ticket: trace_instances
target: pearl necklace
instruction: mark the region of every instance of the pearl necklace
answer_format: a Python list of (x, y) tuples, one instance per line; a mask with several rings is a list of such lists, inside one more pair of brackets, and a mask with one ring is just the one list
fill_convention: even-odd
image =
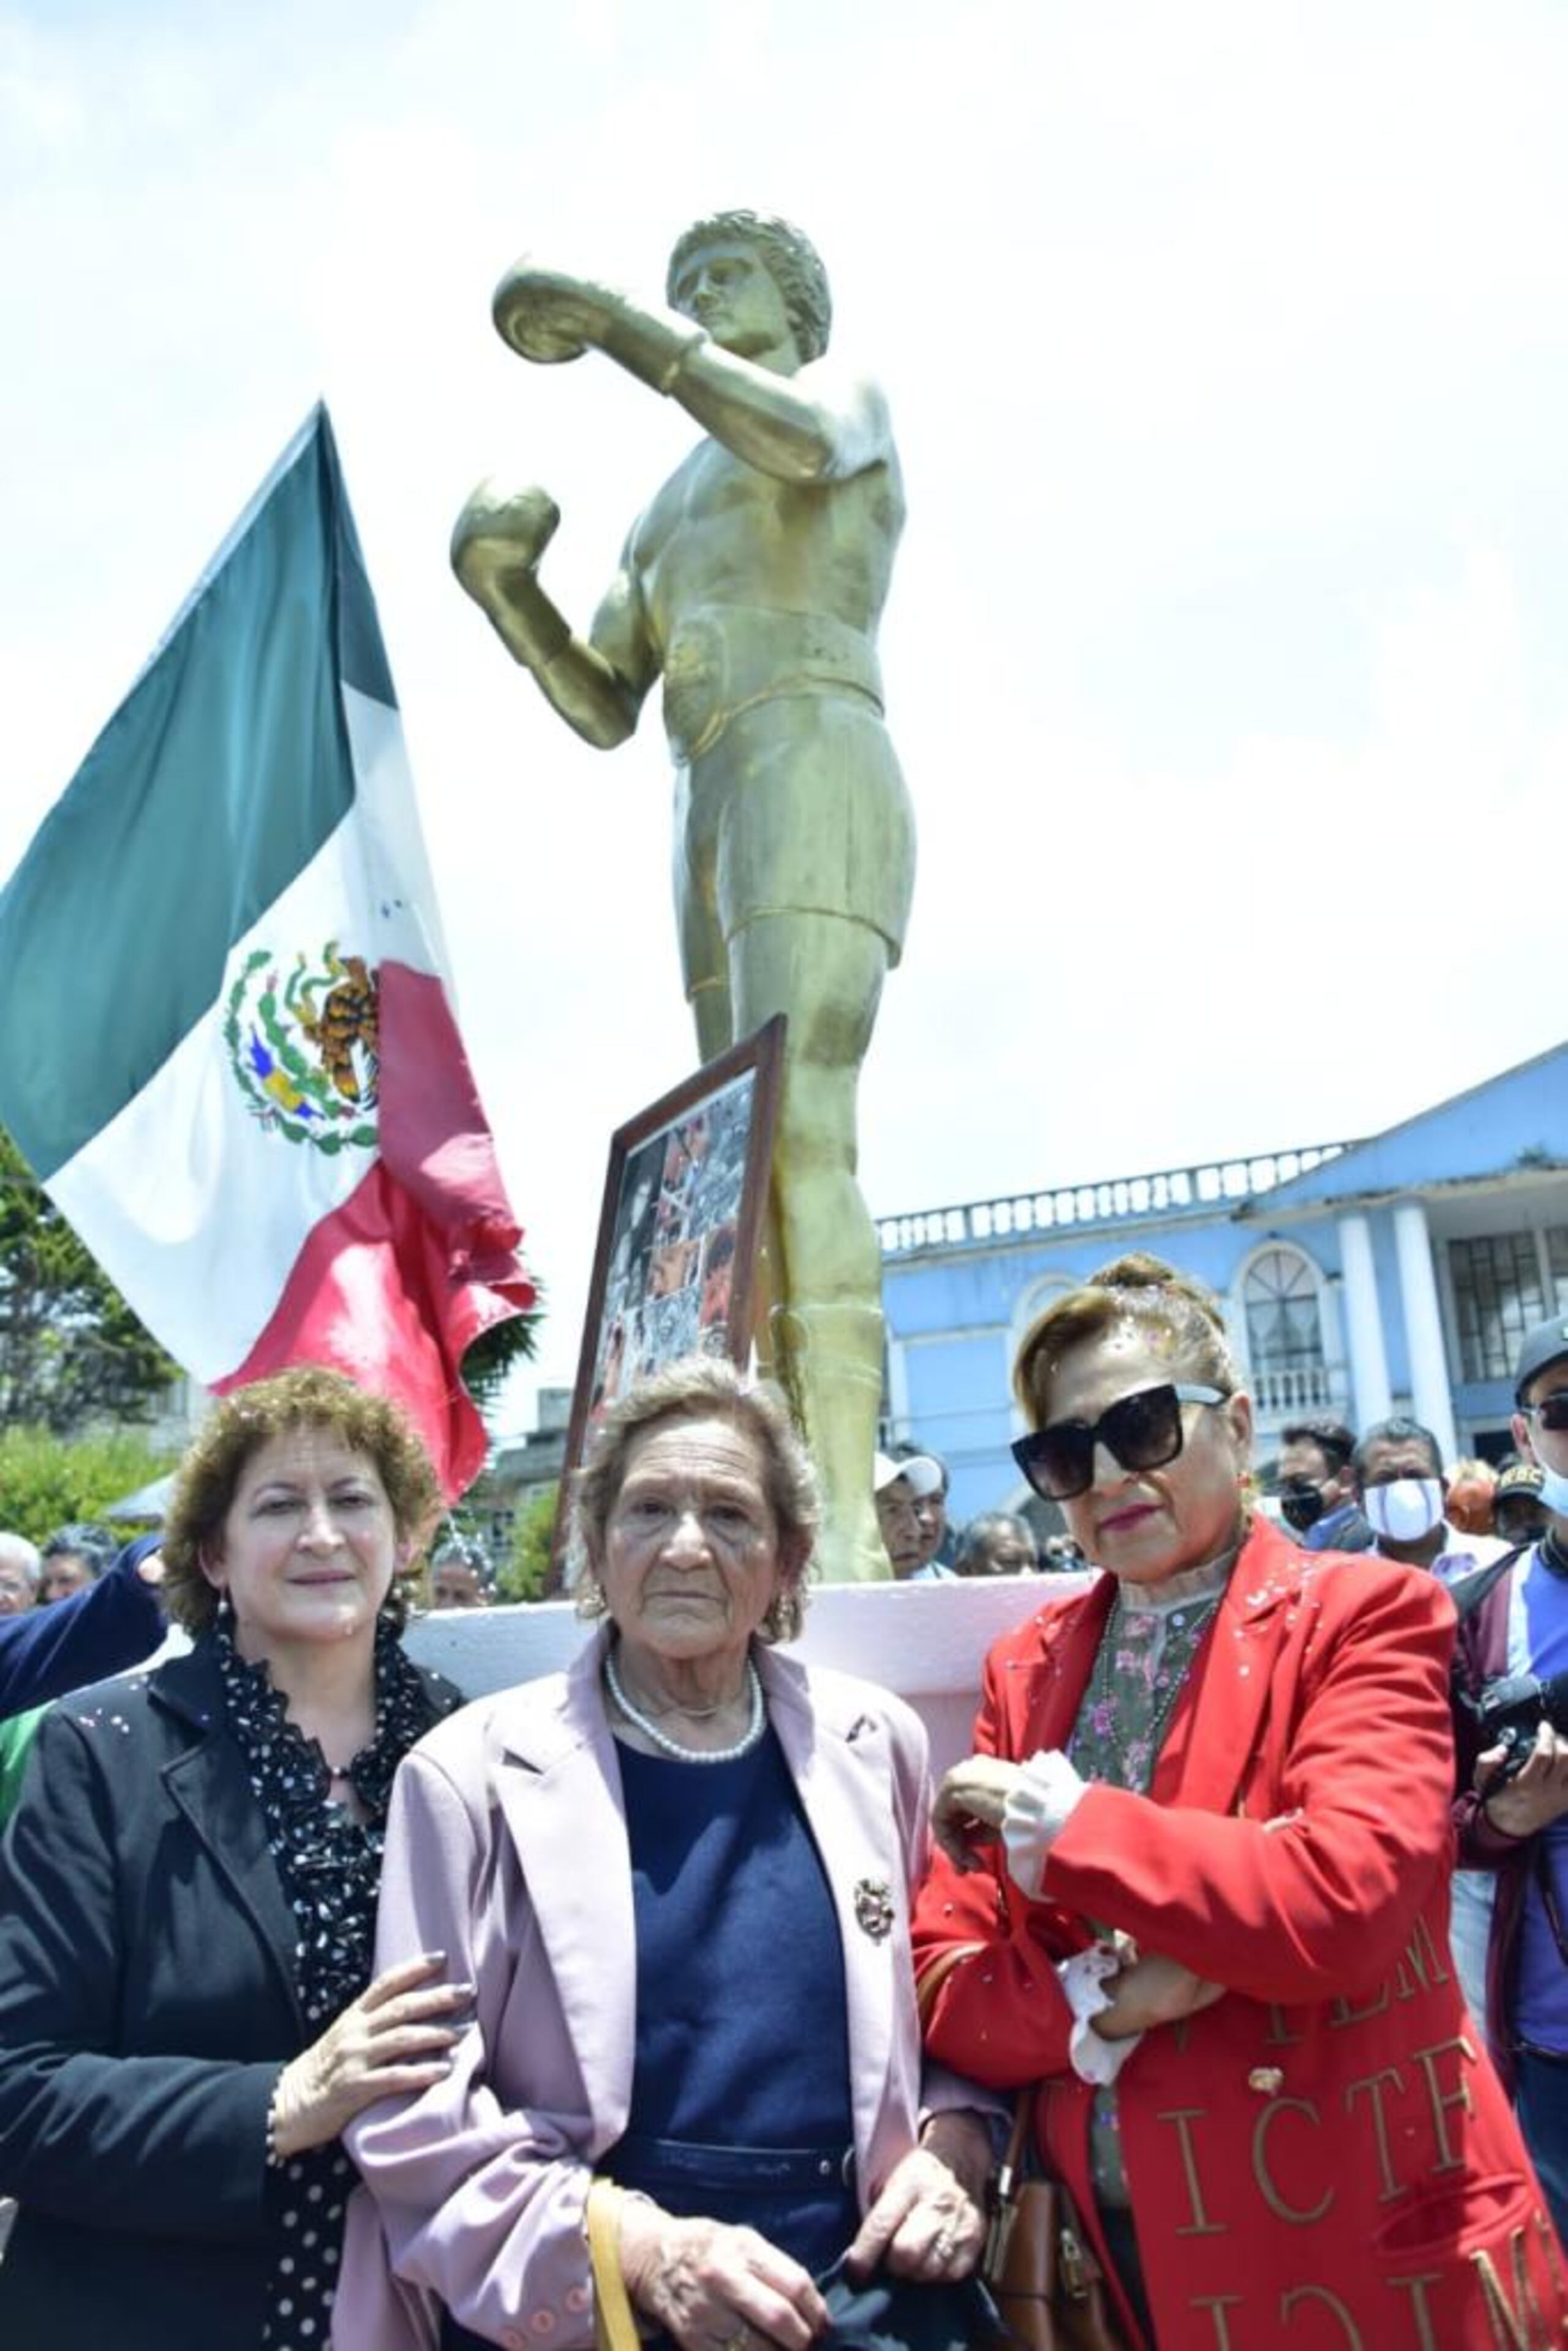
[(628, 1698), (616, 1667), (613, 1649), (607, 1649), (602, 1670), (616, 1708), (664, 1754), (679, 1761), (713, 1766), (741, 1758), (759, 1743), (766, 1727), (766, 1714), (760, 1680), (750, 1656), (745, 1661), (749, 1715), (747, 1729), (736, 1743), (719, 1750), (692, 1750), (672, 1738)]

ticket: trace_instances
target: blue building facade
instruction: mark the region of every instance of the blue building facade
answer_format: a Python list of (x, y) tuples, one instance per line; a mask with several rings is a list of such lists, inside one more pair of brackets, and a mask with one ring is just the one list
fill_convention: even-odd
[(1435, 1430), (1448, 1458), (1510, 1451), (1511, 1369), (1521, 1332), (1552, 1311), (1568, 1312), (1568, 1043), (1373, 1137), (883, 1218), (883, 1302), (887, 1326), (886, 1437), (928, 1446), (949, 1462), (955, 1519), (1026, 1500), (1007, 1445), (1023, 1426), (1010, 1398), (1010, 1369), (1020, 1338), (1051, 1299), (1123, 1250), (1149, 1249), (1202, 1280), (1219, 1296), (1258, 1417), (1258, 1456), (1267, 1459), (1290, 1420), (1325, 1412), (1358, 1429), (1401, 1410)]

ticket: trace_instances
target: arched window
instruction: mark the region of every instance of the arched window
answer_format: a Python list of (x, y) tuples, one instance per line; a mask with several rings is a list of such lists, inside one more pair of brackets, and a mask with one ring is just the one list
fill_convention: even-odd
[(1311, 1260), (1298, 1249), (1276, 1245), (1262, 1249), (1247, 1268), (1242, 1292), (1252, 1391), (1260, 1414), (1270, 1415), (1326, 1407), (1330, 1402), (1316, 1274)]

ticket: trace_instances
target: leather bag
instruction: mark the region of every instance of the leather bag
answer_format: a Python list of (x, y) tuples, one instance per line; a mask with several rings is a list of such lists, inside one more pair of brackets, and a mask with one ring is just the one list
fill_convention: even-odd
[(1070, 2193), (1059, 2181), (1027, 2175), (1032, 2143), (1035, 2093), (1030, 2088), (1019, 2093), (1007, 2153), (992, 2184), (990, 2223), (981, 2268), (1009, 2341), (1028, 2351), (1125, 2351), (1112, 2322), (1103, 2273), (1083, 2231)]

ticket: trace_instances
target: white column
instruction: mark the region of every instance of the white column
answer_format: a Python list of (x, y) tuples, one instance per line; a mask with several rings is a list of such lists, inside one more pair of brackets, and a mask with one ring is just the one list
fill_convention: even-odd
[(1356, 1431), (1391, 1415), (1391, 1395), (1377, 1293), (1375, 1262), (1368, 1219), (1359, 1212), (1340, 1217), (1338, 1226)]
[(1346, 1343), (1341, 1311), (1343, 1277), (1323, 1278), (1319, 1293), (1320, 1334), (1322, 1349), (1326, 1384), (1325, 1401), (1335, 1411), (1343, 1409), (1343, 1392), (1347, 1384)]
[(1393, 1218), (1404, 1319), (1409, 1355), (1414, 1416), (1436, 1435), (1445, 1464), (1452, 1465), (1458, 1449), (1451, 1406), (1450, 1388), (1429, 1231), (1423, 1203), (1407, 1199), (1395, 1205)]
[(888, 1424), (893, 1441), (896, 1443), (911, 1436), (908, 1369), (905, 1355), (905, 1343), (886, 1327), (884, 1319), (888, 1397)]

